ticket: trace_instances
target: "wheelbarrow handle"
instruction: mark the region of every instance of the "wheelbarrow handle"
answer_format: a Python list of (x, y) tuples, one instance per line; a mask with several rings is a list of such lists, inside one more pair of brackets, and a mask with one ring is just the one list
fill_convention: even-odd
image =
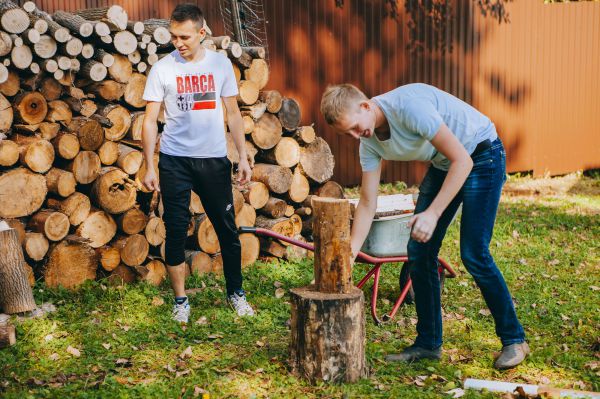
[(264, 236), (271, 237), (308, 250), (314, 251), (314, 245), (298, 240), (291, 238), (267, 229), (258, 227), (241, 226), (237, 228), (239, 233), (251, 233)]
[(254, 234), (257, 231), (255, 227), (245, 226), (241, 226), (238, 228), (238, 232), (241, 234), (246, 233), (250, 233)]

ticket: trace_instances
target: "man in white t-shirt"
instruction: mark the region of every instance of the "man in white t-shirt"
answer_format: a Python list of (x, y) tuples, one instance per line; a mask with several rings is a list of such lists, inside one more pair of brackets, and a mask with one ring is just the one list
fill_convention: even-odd
[(202, 12), (195, 4), (178, 4), (171, 15), (170, 31), (175, 50), (154, 64), (148, 76), (143, 97), (147, 102), (143, 128), (143, 143), (145, 160), (152, 160), (158, 132), (157, 123), (161, 102), (165, 107), (165, 126), (160, 140), (159, 179), (151, 161), (146, 162), (147, 170), (143, 183), (148, 189), (161, 191), (164, 208), (163, 218), (166, 226), (165, 258), (175, 297), (173, 319), (187, 324), (190, 309), (184, 286), (186, 271), (184, 251), (190, 217), (189, 210), (191, 190), (195, 191), (200, 197), (207, 216), (215, 228), (221, 249), (228, 302), (239, 316), (254, 316), (254, 311), (247, 302), (242, 286), (241, 261), (241, 248), (235, 221), (232, 193), (231, 171), (232, 165), (227, 156), (222, 104), (224, 104), (230, 131), (239, 155), (238, 182), (243, 185), (250, 180), (251, 172), (245, 149), (243, 123), (237, 103), (238, 88), (232, 65), (226, 56), (206, 49), (200, 44), (206, 34)]

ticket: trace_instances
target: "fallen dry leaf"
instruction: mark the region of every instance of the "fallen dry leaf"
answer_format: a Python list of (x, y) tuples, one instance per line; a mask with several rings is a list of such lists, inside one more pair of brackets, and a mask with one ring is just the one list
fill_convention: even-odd
[(176, 372), (176, 377), (180, 377), (188, 374), (192, 371), (188, 369), (180, 372)]
[(444, 393), (451, 395), (452, 395), (452, 398), (459, 398), (465, 395), (465, 391), (463, 389), (459, 388), (455, 388)]
[(179, 355), (181, 359), (183, 359), (190, 358), (192, 355), (192, 350), (191, 346), (189, 346)]
[(115, 365), (117, 366), (126, 367), (131, 367), (132, 365), (132, 363), (130, 359), (120, 358), (115, 361)]
[(551, 381), (548, 377), (544, 376), (542, 376), (539, 381), (540, 384), (544, 385), (548, 385), (552, 382)]
[(49, 359), (55, 361), (59, 359), (61, 357), (57, 354), (59, 353), (52, 353), (49, 357)]
[(170, 364), (167, 364), (164, 368), (171, 373), (175, 373), (176, 372), (176, 368), (175, 370)]
[(283, 286), (283, 283), (279, 282), (280, 281), (275, 281), (274, 283), (274, 287), (277, 288), (279, 288)]
[(285, 289), (281, 288), (277, 288), (275, 291), (275, 297), (278, 299), (282, 298), (285, 294)]
[(490, 310), (488, 309), (480, 309), (478, 313), (484, 316), (490, 316), (491, 314)]
[(260, 341), (256, 341), (256, 345), (259, 347), (264, 347), (265, 345), (265, 343), (259, 340)]
[(81, 354), (79, 350), (78, 349), (71, 346), (68, 346), (66, 350), (68, 353), (75, 357), (80, 357)]
[(208, 323), (207, 317), (206, 316), (202, 316), (194, 323), (197, 325), (207, 325)]
[(592, 361), (592, 362), (587, 363), (583, 366), (593, 371), (597, 369), (600, 369), (600, 362), (596, 361)]
[(162, 297), (156, 296), (154, 297), (153, 298), (151, 304), (152, 306), (156, 306), (156, 307), (160, 306), (164, 304), (164, 300)]
[(112, 346), (108, 343), (103, 343), (102, 346), (107, 350), (109, 350), (111, 347)]

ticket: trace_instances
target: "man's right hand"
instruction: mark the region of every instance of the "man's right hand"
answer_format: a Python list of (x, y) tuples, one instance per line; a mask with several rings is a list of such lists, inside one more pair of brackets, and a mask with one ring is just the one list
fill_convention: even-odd
[(146, 173), (143, 180), (143, 184), (145, 188), (151, 191), (155, 191), (160, 192), (159, 182), (156, 173), (157, 172), (153, 169), (147, 169)]

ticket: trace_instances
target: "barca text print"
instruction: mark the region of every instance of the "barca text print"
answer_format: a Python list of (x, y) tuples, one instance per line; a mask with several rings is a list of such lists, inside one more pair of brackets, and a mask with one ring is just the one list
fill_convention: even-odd
[(176, 76), (177, 94), (177, 106), (182, 111), (204, 110), (216, 108), (216, 94), (214, 78), (211, 72), (206, 74), (189, 74), (181, 76)]

